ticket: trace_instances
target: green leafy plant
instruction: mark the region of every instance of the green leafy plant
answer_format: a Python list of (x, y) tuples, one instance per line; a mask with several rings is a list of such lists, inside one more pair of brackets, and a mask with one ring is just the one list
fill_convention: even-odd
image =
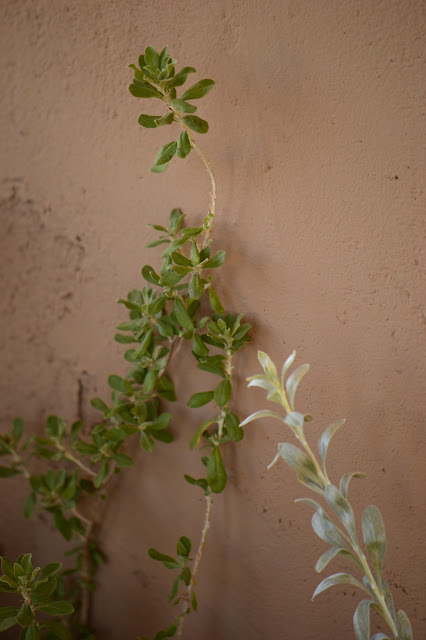
[[(112, 393), (110, 403), (98, 397), (91, 400), (91, 406), (102, 415), (95, 425), (86, 428), (79, 420), (68, 426), (62, 418), (52, 415), (48, 417), (43, 435), (26, 434), (22, 418), (15, 419), (11, 430), (0, 435), (0, 453), (8, 463), (0, 468), (0, 476), (5, 478), (20, 474), (28, 481), (30, 492), (22, 508), (27, 519), (36, 510), (47, 511), (59, 533), (74, 546), (65, 554), (74, 558), (74, 564), (58, 575), (57, 587), (76, 610), (68, 629), (80, 640), (94, 637), (90, 631), (90, 594), (96, 588), (95, 571), (104, 558), (96, 540), (95, 529), (99, 530), (111, 476), (133, 465), (134, 440), (138, 439), (141, 448), (150, 454), (156, 442), (170, 443), (174, 437), (169, 427), (173, 416), (163, 408), (163, 401), (174, 402), (176, 398), (174, 385), (169, 375), (170, 364), (184, 343), (190, 346), (196, 367), (215, 376), (210, 390), (200, 391), (184, 399), (190, 409), (211, 405), (210, 417), (203, 420), (189, 442), (192, 450), (202, 443), (202, 477), (183, 476), (187, 482), (202, 489), (207, 502), (201, 538), (194, 560), (189, 558), (191, 542), (183, 535), (177, 543), (178, 558), (164, 562), (166, 556), (151, 548), (149, 555), (179, 573), (173, 584), (171, 600), (182, 608), (168, 629), (157, 633), (156, 639), (182, 634), (185, 616), (197, 607), (194, 586), (209, 528), (213, 494), (221, 493), (226, 486), (227, 476), (221, 452), (224, 445), (230, 441), (239, 442), (243, 436), (238, 417), (231, 409), (233, 357), (249, 339), (250, 325), (242, 322), (242, 314), (226, 313), (213, 286), (213, 274), (225, 261), (225, 251), (211, 251), (211, 233), (216, 207), (216, 183), (210, 164), (191, 133), (207, 133), (208, 123), (194, 114), (197, 107), (186, 101), (202, 99), (215, 84), (211, 79), (200, 80), (177, 98), (177, 90), (196, 69), (189, 66), (175, 73), (175, 62), (164, 48), (160, 54), (148, 46), (139, 60), (139, 68), (131, 64), (134, 75), (129, 91), (136, 98), (155, 98), (162, 101), (166, 112), (160, 116), (140, 115), (138, 124), (150, 129), (173, 124), (178, 125), (178, 139), (165, 145), (156, 154), (152, 171), (158, 174), (166, 169), (174, 155), (183, 160), (194, 148), (206, 167), (211, 183), (211, 196), (208, 212), (197, 226), (185, 226), (185, 215), (176, 207), (165, 222), (150, 225), (158, 234), (158, 238), (147, 243), (146, 248), (162, 247), (160, 263), (157, 270), (147, 263), (140, 272), (146, 285), (117, 301), (128, 310), (128, 319), (118, 325), (115, 341), (128, 347), (123, 355), (129, 369), (124, 376), (113, 374), (107, 378)], [(49, 467), (39, 473), (39, 459), (44, 460)]]
[(56, 620), (46, 619), (46, 616), (62, 617), (73, 613), (73, 606), (67, 600), (56, 600), (54, 596), (57, 588), (57, 575), (61, 567), (61, 563), (49, 563), (43, 568), (33, 567), (31, 554), (26, 554), (18, 557), (14, 564), (5, 557), (1, 557), (0, 591), (17, 595), (22, 601), (21, 607), (11, 606), (0, 608), (0, 631), (4, 631), (16, 625), (21, 628), (20, 640), (39, 640), (43, 631), (46, 638), (58, 638), (62, 640), (67, 640), (71, 638), (67, 629), (62, 623)]
[(332, 586), (344, 584), (355, 586), (367, 596), (357, 606), (353, 620), (356, 640), (389, 640), (389, 636), (382, 632), (377, 632), (370, 638), (370, 609), (376, 611), (385, 622), (395, 640), (413, 640), (412, 631), (408, 617), (402, 609), (395, 612), (391, 590), (381, 575), (386, 547), (385, 527), (380, 512), (374, 505), (367, 506), (362, 515), (362, 530), (364, 549), (358, 537), (353, 509), (348, 498), (350, 479), (366, 477), (362, 472), (350, 472), (343, 475), (338, 487), (331, 483), (326, 466), (326, 455), (331, 438), (346, 421), (341, 420), (331, 424), (322, 432), (318, 442), (319, 459), (315, 456), (305, 436), (304, 425), (312, 421), (312, 416), (295, 411), (295, 396), (299, 383), (310, 367), (306, 363), (287, 375), (297, 352), (293, 352), (284, 364), (279, 378), (276, 366), (267, 354), (259, 351), (258, 358), (264, 373), (249, 378), (249, 387), (259, 387), (267, 391), (267, 399), (279, 405), (285, 412), (284, 416), (268, 409), (255, 412), (244, 420), (241, 427), (256, 419), (269, 417), (277, 419), (291, 429), (300, 446), (287, 442), (278, 444), (278, 452), (269, 469), (281, 456), (296, 473), (298, 481), (322, 498), (322, 504), (310, 498), (296, 499), (313, 508), (312, 526), (315, 532), (329, 547), (319, 558), (315, 568), (318, 573), (322, 572), (335, 557), (341, 556), (352, 563), (362, 575), (362, 582), (348, 572), (339, 572), (324, 579), (315, 590), (312, 599)]

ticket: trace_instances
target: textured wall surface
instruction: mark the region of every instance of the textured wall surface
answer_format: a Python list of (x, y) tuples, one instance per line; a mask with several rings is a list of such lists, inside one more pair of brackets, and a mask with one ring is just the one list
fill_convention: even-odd
[[(372, 501), (381, 508), (387, 526), (388, 542), (385, 573), (399, 605), (411, 616), (417, 640), (425, 633), (424, 570), (425, 486), (423, 270), (424, 228), (422, 121), (424, 3), (420, 0), (270, 0), (160, 1), (132, 0), (3, 0), (0, 5), (1, 78), (0, 277), (2, 292), (1, 349), (2, 427), (18, 413), (37, 431), (49, 412), (90, 422), (96, 418), (88, 403), (92, 394), (107, 395), (106, 375), (124, 372), (120, 346), (112, 341), (113, 328), (124, 316), (114, 300), (141, 284), (140, 265), (153, 259), (141, 246), (152, 237), (145, 224), (165, 221), (171, 208), (180, 206), (196, 224), (208, 209), (209, 178), (195, 154), (159, 175), (148, 173), (155, 150), (169, 138), (170, 132), (142, 130), (136, 121), (143, 108), (126, 90), (131, 75), (126, 68), (148, 44), (168, 47), (180, 65), (196, 65), (197, 78), (213, 77), (218, 85), (199, 105), (211, 131), (199, 141), (214, 167), (218, 183), (218, 209), (213, 245), (228, 252), (218, 287), (225, 307), (244, 312), (255, 328), (254, 341), (238, 358), (235, 407), (242, 416), (266, 405), (261, 390), (246, 390), (245, 377), (258, 371), (255, 349), (262, 348), (281, 363), (295, 347), (300, 362), (309, 361), (312, 369), (298, 395), (301, 409), (316, 416), (311, 428), (314, 439), (325, 425), (344, 415), (348, 426), (335, 438), (329, 454), (335, 481), (346, 470), (361, 469), (369, 476), (351, 487), (358, 515)], [(313, 567), (324, 546), (311, 530), (309, 509), (292, 501), (305, 493), (284, 463), (265, 471), (284, 435), (276, 423), (249, 424), (244, 442), (226, 455), (230, 478), (228, 489), (215, 499), (213, 523), (198, 582), (199, 612), (186, 621), (186, 640), (353, 639), (352, 614), (359, 596), (350, 589), (337, 589), (309, 602), (318, 580)], [(184, 472), (198, 474), (199, 460), (186, 445), (200, 417), (181, 405), (174, 410), (175, 444), (138, 456), (138, 464), (121, 477), (109, 499), (100, 538), (108, 558), (94, 602), (93, 617), (102, 640), (132, 639), (139, 633), (152, 634), (174, 614), (165, 605), (171, 575), (146, 556), (148, 546), (171, 550), (178, 535), (199, 536), (203, 505), (199, 493), (180, 480)], [(1, 549), (11, 556), (31, 549), (39, 564), (59, 557), (62, 547), (46, 518), (23, 522), (20, 503), (26, 492), (19, 478), (1, 482)], [(184, 400), (200, 388), (199, 374), (194, 374), (187, 353), (171, 373)]]

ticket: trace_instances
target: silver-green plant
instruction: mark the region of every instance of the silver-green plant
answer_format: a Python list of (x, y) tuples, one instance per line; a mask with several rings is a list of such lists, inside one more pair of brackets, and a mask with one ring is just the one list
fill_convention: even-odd
[(364, 549), (358, 537), (353, 509), (348, 499), (349, 484), (353, 477), (366, 477), (362, 472), (350, 472), (343, 475), (338, 487), (331, 483), (326, 466), (326, 455), (330, 440), (346, 420), (340, 420), (331, 424), (322, 432), (318, 442), (318, 458), (313, 452), (305, 436), (304, 424), (313, 420), (312, 416), (295, 411), (295, 396), (298, 385), (310, 366), (304, 363), (287, 376), (296, 354), (295, 350), (284, 363), (280, 378), (274, 363), (266, 353), (259, 351), (258, 358), (264, 372), (249, 378), (249, 387), (259, 387), (267, 391), (267, 399), (279, 405), (285, 412), (284, 416), (268, 409), (255, 412), (242, 422), (243, 426), (259, 418), (275, 418), (290, 428), (301, 447), (287, 442), (278, 444), (278, 452), (268, 469), (281, 457), (293, 468), (300, 483), (314, 492), (324, 500), (324, 506), (310, 498), (302, 498), (295, 501), (307, 503), (315, 512), (312, 518), (312, 525), (315, 533), (330, 546), (318, 559), (315, 568), (318, 573), (322, 572), (335, 557), (339, 555), (352, 562), (362, 574), (362, 582), (347, 571), (336, 573), (324, 579), (316, 588), (312, 598), (334, 585), (349, 584), (358, 588), (367, 596), (357, 606), (353, 619), (356, 640), (390, 640), (389, 636), (379, 631), (370, 638), (370, 607), (383, 618), (394, 640), (413, 640), (411, 625), (406, 613), (401, 609), (395, 612), (392, 594), (382, 575), (382, 570), (386, 547), (386, 539), (383, 519), (377, 507), (370, 505), (363, 511), (361, 524)]

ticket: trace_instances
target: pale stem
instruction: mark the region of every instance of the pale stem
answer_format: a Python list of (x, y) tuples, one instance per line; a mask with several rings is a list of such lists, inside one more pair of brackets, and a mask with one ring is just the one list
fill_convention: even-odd
[(213, 502), (211, 493), (206, 496), (206, 509), (203, 529), (202, 531), (200, 543), (198, 548), (191, 574), (191, 581), (188, 587), (187, 593), (185, 596), (176, 636), (178, 640), (182, 637), (183, 629), (187, 608), (187, 604), (191, 599), (191, 593), (196, 582), (196, 578), (201, 560), (207, 536), (210, 526), (210, 517), (212, 505)]
[(70, 452), (66, 450), (62, 447), (57, 447), (64, 452), (64, 456), (68, 461), (72, 462), (89, 475), (94, 476), (92, 477), (96, 476), (96, 473), (77, 458)]
[(210, 205), (209, 212), (204, 225), (204, 230), (205, 236), (203, 244), (204, 248), (208, 244), (210, 232), (213, 225), (216, 207), (216, 199), (217, 195), (216, 190), (216, 180), (210, 164), (207, 158), (196, 142), (191, 131), (185, 123), (180, 113), (173, 108), (170, 98), (167, 94), (164, 94), (166, 103), (169, 109), (173, 112), (176, 119), (181, 127), (187, 134), (191, 145), (197, 152), (203, 162), (211, 180)]
[(75, 508), (71, 511), (74, 515), (83, 521), (86, 527), (86, 531), (84, 535), (80, 534), (83, 543), (82, 552), (82, 567), (80, 573), (82, 579), (81, 590), (81, 599), (80, 622), (83, 627), (87, 627), (89, 621), (90, 603), (90, 592), (87, 586), (87, 584), (90, 579), (90, 559), (89, 548), (90, 536), (94, 523), (84, 516)]

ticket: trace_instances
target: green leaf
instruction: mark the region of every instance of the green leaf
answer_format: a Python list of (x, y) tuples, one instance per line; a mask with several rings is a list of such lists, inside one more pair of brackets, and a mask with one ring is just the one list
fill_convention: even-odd
[(16, 443), (19, 441), (22, 436), (24, 429), (24, 422), (22, 418), (18, 417), (14, 419), (13, 424), (13, 428), (12, 430), (14, 439)]
[(318, 448), (322, 464), (324, 470), (325, 472), (325, 463), (326, 455), (329, 443), (332, 437), (339, 427), (345, 423), (345, 418), (328, 426), (322, 433), (319, 439), (318, 444)]
[(362, 517), (362, 529), (364, 541), (374, 567), (378, 576), (380, 576), (381, 571), (386, 548), (386, 539), (383, 519), (379, 510), (373, 505), (369, 505), (364, 511)]
[(34, 615), (29, 604), (23, 604), (21, 608), (16, 616), (16, 620), (21, 627), (26, 628), (34, 621)]
[[(11, 616), (3, 619), (0, 619), (0, 632), (4, 631), (10, 628), (16, 624), (16, 620), (15, 616)], [(14, 609), (17, 611), (19, 610), (16, 608), (11, 607), (7, 607), (7, 609)]]
[(185, 481), (192, 485), (197, 486), (201, 488), (206, 492), (208, 489), (208, 485), (207, 481), (203, 478), (199, 479), (196, 479), (184, 473), (184, 477)]
[(167, 428), (171, 419), (171, 414), (169, 413), (163, 412), (159, 417), (154, 420), (150, 426), (150, 429), (158, 430), (162, 430)]
[(171, 80), (167, 81), (167, 89), (180, 86), (184, 84), (186, 80), (189, 73), (193, 73), (197, 70), (192, 67), (185, 67), (177, 73)]
[(31, 492), (27, 497), (24, 502), (23, 509), (23, 514), (26, 519), (28, 519), (31, 517), (36, 501), (36, 496), (34, 492)]
[(152, 451), (154, 447), (154, 443), (151, 437), (148, 435), (143, 431), (141, 431), (140, 436), (140, 444), (142, 448), (148, 452)]
[(170, 270), (164, 275), (160, 278), (159, 283), (161, 286), (168, 287), (173, 287), (181, 281), (186, 274), (187, 273), (179, 274), (174, 270)]
[(160, 57), (156, 50), (151, 46), (147, 46), (144, 52), (145, 66), (149, 66), (156, 70), (160, 70)]
[(229, 379), (225, 379), (220, 382), (216, 388), (214, 395), (214, 399), (217, 405), (221, 408), (225, 407), (229, 400), (232, 392), (232, 387), (231, 383)]
[(215, 493), (219, 493), (223, 491), (226, 485), (227, 479), (227, 475), (223, 463), (220, 451), (217, 445), (213, 449), (208, 462), (207, 471), (207, 480), (211, 490)]
[(117, 391), (124, 393), (129, 390), (128, 387), (128, 383), (126, 386), (126, 383), (120, 376), (116, 375), (110, 375), (108, 378), (108, 383), (111, 388)]
[(128, 344), (133, 343), (136, 341), (134, 337), (121, 334), (115, 334), (114, 336), (114, 340), (119, 343), (122, 344)]
[(178, 265), (188, 267), (192, 267), (192, 264), (190, 260), (179, 252), (173, 252), (171, 255), (172, 260)]
[(108, 407), (100, 398), (96, 397), (90, 400), (90, 403), (93, 408), (103, 413), (107, 411)]
[(181, 536), (178, 541), (176, 546), (176, 550), (177, 554), (184, 557), (188, 557), (191, 550), (191, 543), (188, 537), (184, 536)]
[(109, 471), (108, 460), (104, 460), (101, 465), (98, 471), (96, 476), (93, 481), (94, 486), (98, 489), (100, 487), (107, 476)]
[[(69, 631), (60, 622), (53, 620), (49, 620), (43, 622), (40, 626), (41, 629), (47, 629), (55, 635), (60, 640), (72, 640), (72, 637)], [(88, 640), (94, 640), (94, 637), (91, 635), (85, 639)]]
[(197, 609), (198, 604), (197, 603), (197, 599), (194, 591), (192, 589), (191, 594), (191, 605), (193, 610), (196, 611)]
[(160, 116), (152, 116), (144, 114), (141, 114), (138, 119), (138, 123), (142, 126), (146, 128), (156, 128), (157, 126), (156, 121), (160, 119), (162, 117)]
[(150, 283), (156, 285), (158, 284), (160, 277), (150, 265), (146, 265), (142, 268), (141, 272), (144, 279)]
[(208, 348), (198, 334), (194, 333), (193, 338), (193, 349), (194, 353), (200, 356), (208, 356), (209, 352)]
[(43, 568), (42, 568), (39, 574), (37, 579), (37, 583), (40, 583), (41, 581), (49, 578), (56, 575), (57, 573), (61, 568), (62, 564), (57, 562), (51, 562), (53, 563), (49, 563)]
[(158, 372), (155, 368), (151, 368), (145, 377), (143, 384), (143, 389), (146, 394), (148, 394), (152, 392), (155, 387), (158, 377)]
[(170, 556), (163, 554), (159, 552), (154, 548), (150, 548), (148, 551), (148, 555), (154, 560), (162, 562), (166, 567), (171, 569), (175, 568), (179, 568), (181, 567), (180, 563)]
[(16, 584), (16, 578), (13, 567), (12, 563), (5, 556), (1, 556), (1, 569), (4, 575), (6, 576)]
[(16, 475), (20, 473), (18, 470), (12, 468), (1, 466), (0, 467), (0, 478), (5, 478), (10, 477)]
[(32, 592), (31, 597), (33, 604), (44, 604), (49, 601), (57, 586), (57, 577), (52, 576), (40, 582), (37, 582), (36, 586), (33, 588)]
[(40, 633), (38, 628), (35, 622), (33, 622), (23, 633), (22, 638), (19, 639), (21, 640), (40, 640)]
[(61, 534), (67, 541), (71, 540), (73, 534), (72, 527), (67, 519), (63, 515), (61, 511), (58, 508), (54, 513), (54, 519), (55, 525), (58, 530)]
[(222, 251), (218, 251), (215, 255), (202, 265), (204, 269), (205, 268), (217, 268), (224, 264), (225, 258), (225, 251), (220, 250)]
[(129, 91), (134, 97), (141, 98), (151, 98), (153, 97), (163, 99), (162, 94), (155, 89), (152, 85), (146, 82), (142, 82), (134, 79), (132, 84), (128, 87)]
[(198, 99), (202, 97), (208, 93), (215, 83), (212, 79), (203, 79), (196, 83), (192, 86), (186, 91), (184, 93), (181, 97), (182, 100), (189, 100)]
[(0, 621), (13, 617), (18, 613), (19, 609), (18, 607), (12, 607), (8, 606), (10, 607), (1, 607), (0, 610)]
[(172, 105), (176, 111), (177, 111), (182, 114), (188, 113), (191, 114), (195, 112), (197, 108), (197, 107), (188, 103), (183, 100), (179, 99), (176, 99), (172, 100)]
[(214, 396), (214, 391), (208, 391), (204, 392), (200, 392), (193, 394), (189, 400), (188, 399), (187, 406), (190, 408), (196, 408), (204, 406), (212, 400)]
[(207, 428), (209, 425), (214, 424), (215, 420), (205, 420), (200, 426), (192, 437), (189, 443), (190, 449), (193, 450), (198, 444), (204, 432)]
[(68, 615), (74, 612), (74, 608), (70, 602), (63, 600), (44, 605), (39, 605), (36, 609), (53, 616), (57, 616)]
[(194, 329), (193, 321), (183, 303), (179, 298), (176, 298), (174, 303), (173, 310), (180, 325), (184, 328), (190, 330)]
[(204, 292), (204, 286), (200, 277), (199, 273), (193, 273), (190, 280), (188, 290), (189, 296), (193, 299), (197, 299), (201, 298)]
[(162, 146), (160, 150), (156, 154), (154, 162), (154, 167), (162, 165), (169, 162), (172, 159), (176, 152), (177, 144), (175, 141), (173, 141)]
[(354, 629), (357, 640), (370, 640), (370, 606), (374, 603), (370, 600), (364, 599), (359, 603), (355, 612), (353, 618)]
[(225, 423), (227, 430), (227, 432), (231, 440), (235, 442), (238, 442), (242, 440), (244, 436), (244, 432), (240, 425), (239, 419), (237, 415), (233, 413), (228, 413), (227, 411), (225, 418)]
[(357, 587), (364, 591), (366, 590), (363, 585), (350, 574), (346, 573), (336, 573), (323, 580), (316, 588), (312, 597), (312, 600), (320, 593), (333, 586), (344, 584), (349, 584)]
[(174, 120), (174, 116), (172, 112), (170, 111), (169, 111), (161, 117), (156, 120), (155, 123), (157, 127), (168, 125), (172, 124)]
[(114, 453), (112, 456), (113, 459), (119, 467), (129, 467), (133, 465), (133, 461), (128, 455), (121, 453)]
[(224, 313), (224, 309), (216, 293), (212, 287), (210, 286), (208, 290), (209, 294), (209, 301), (210, 305), (213, 310), (214, 311), (219, 314), (223, 314)]
[(183, 120), (188, 127), (194, 131), (202, 134), (207, 133), (209, 127), (208, 122), (194, 115), (187, 115), (189, 116), (184, 116)]
[(190, 153), (191, 149), (191, 145), (186, 131), (181, 131), (178, 138), (177, 143), (177, 148), (176, 155), (180, 158), (184, 158)]

